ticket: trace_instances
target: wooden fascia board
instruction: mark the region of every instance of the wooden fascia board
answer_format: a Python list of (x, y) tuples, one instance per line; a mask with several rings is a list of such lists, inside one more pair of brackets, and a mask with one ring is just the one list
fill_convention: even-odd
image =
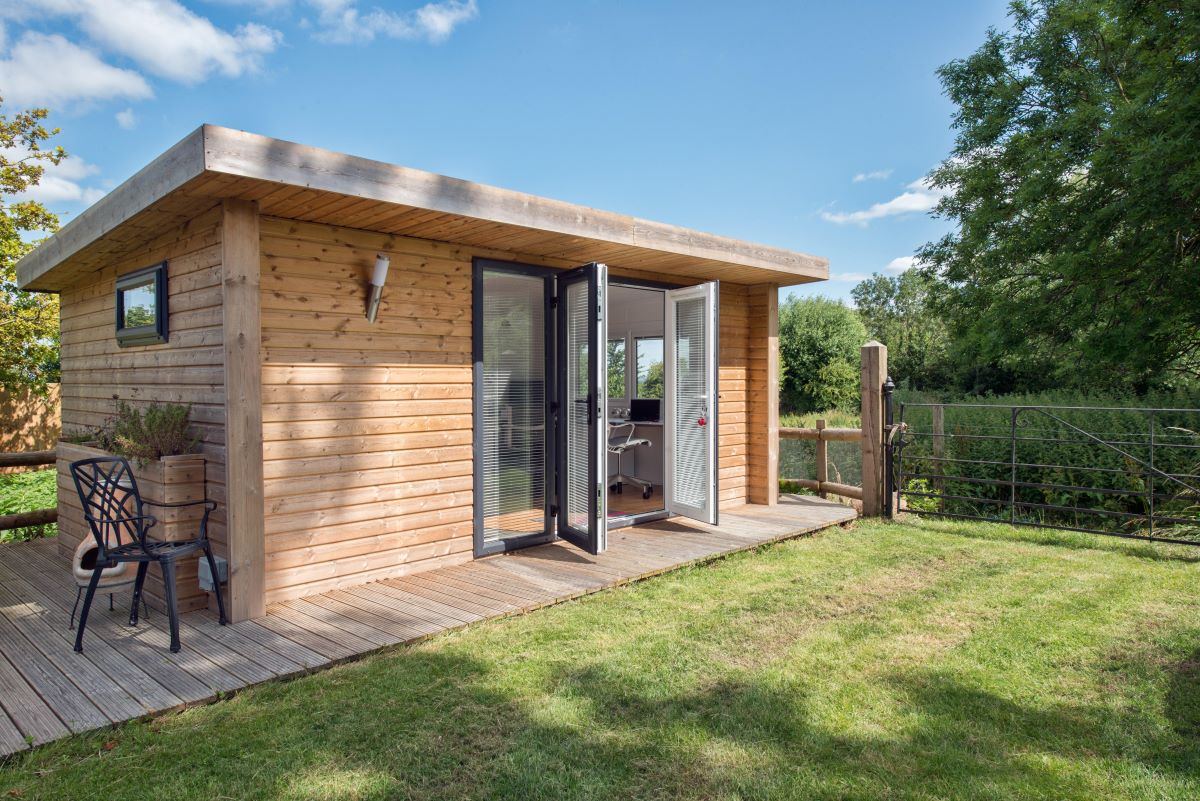
[(162, 199), (187, 182), (205, 172), (203, 144), (206, 129), (202, 126), (174, 145), (129, 179), (99, 200), (20, 260), (16, 265), (18, 284), (23, 289), (56, 291), (60, 287), (39, 283), (49, 272), (116, 228), (136, 214)]
[(208, 126), (205, 130), (206, 167), (213, 172), (326, 191), (586, 239), (783, 272), (805, 281), (827, 279), (829, 262), (823, 258), (526, 194), (230, 129)]
[(612, 244), (618, 244), (771, 271), (763, 278), (782, 285), (828, 279), (828, 261), (824, 258), (613, 213), (262, 136), (206, 124), (197, 129), (77, 217), (17, 263), (18, 285), (26, 289), (58, 291), (50, 272), (135, 215), (202, 174), (222, 174), (349, 195)]

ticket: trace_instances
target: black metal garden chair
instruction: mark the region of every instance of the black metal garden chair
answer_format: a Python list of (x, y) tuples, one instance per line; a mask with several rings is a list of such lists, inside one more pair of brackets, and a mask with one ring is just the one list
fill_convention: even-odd
[[(208, 517), (217, 505), (210, 500), (163, 503), (142, 499), (128, 461), (122, 457), (100, 457), (71, 462), (70, 469), (82, 506), (84, 517), (97, 544), (96, 562), (80, 614), (74, 651), (81, 653), (84, 633), (90, 607), (103, 571), (117, 564), (129, 562), (138, 564), (129, 621), (131, 626), (136, 626), (145, 577), (151, 563), (157, 563), (162, 570), (168, 610), (172, 653), (180, 650), (176, 588), (176, 565), (179, 559), (200, 552), (204, 553), (214, 579), (219, 575), (207, 534)], [(178, 508), (200, 505), (205, 506), (197, 537), (178, 541), (157, 540), (147, 535), (158, 520), (144, 511), (146, 505), (165, 508)], [(214, 581), (220, 624), (225, 625), (227, 621), (219, 582)]]

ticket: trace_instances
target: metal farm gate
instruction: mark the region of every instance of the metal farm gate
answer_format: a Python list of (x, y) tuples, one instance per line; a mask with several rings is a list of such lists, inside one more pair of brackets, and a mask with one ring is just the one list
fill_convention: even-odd
[(1006, 406), (982, 404), (901, 403), (888, 455), (898, 507), (922, 514), (1068, 530), (1163, 542), (1200, 545), (1200, 410), (1069, 406)]

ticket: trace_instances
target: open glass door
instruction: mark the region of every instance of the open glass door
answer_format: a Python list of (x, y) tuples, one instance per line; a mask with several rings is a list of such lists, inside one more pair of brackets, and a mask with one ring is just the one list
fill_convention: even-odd
[(558, 505), (557, 530), (559, 536), (594, 555), (606, 548), (607, 519), (606, 479), (607, 465), (607, 386), (605, 298), (607, 271), (605, 265), (595, 263), (557, 275), (558, 427), (557, 471)]
[(718, 283), (710, 283), (666, 292), (665, 321), (665, 417), (666, 472), (665, 491), (667, 511), (712, 524), (717, 524), (717, 497)]

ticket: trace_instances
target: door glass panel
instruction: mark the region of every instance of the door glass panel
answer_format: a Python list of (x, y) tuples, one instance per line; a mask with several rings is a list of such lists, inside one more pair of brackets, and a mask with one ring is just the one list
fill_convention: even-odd
[(589, 396), (590, 378), (589, 324), (592, 311), (589, 301), (589, 289), (587, 281), (576, 281), (567, 285), (564, 298), (560, 299), (566, 319), (564, 411), (566, 431), (566, 475), (563, 509), (566, 525), (586, 531), (589, 527), (589, 501), (593, 491), (589, 475), (589, 464), (594, 455), (590, 436), (589, 411), (592, 400)]
[(544, 532), (546, 523), (545, 337), (544, 278), (484, 270), (483, 279), (482, 417), (481, 422), (483, 523), (485, 543), (511, 537)]
[(674, 395), (676, 412), (673, 417), (674, 432), (672, 501), (691, 507), (706, 508), (708, 501), (709, 466), (710, 453), (707, 424), (709, 389), (705, 360), (706, 316), (706, 302), (703, 296), (678, 301), (676, 306), (674, 335), (676, 339), (674, 374)]

